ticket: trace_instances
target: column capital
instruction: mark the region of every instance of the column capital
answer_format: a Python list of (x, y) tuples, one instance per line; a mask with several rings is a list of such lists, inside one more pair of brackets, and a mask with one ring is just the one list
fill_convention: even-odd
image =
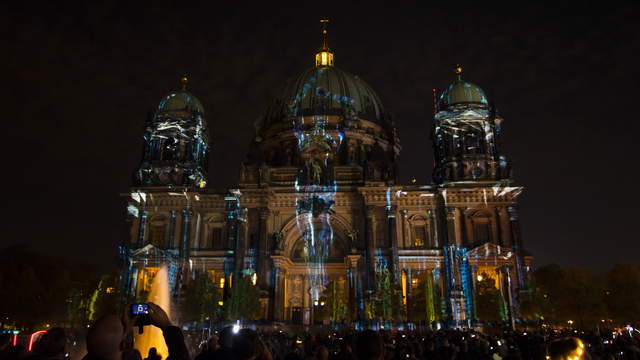
[(352, 255), (347, 255), (347, 264), (348, 268), (353, 269), (357, 269), (358, 263), (362, 255), (356, 254)]
[(261, 207), (260, 209), (259, 207), (259, 217), (261, 220), (265, 220), (266, 219), (271, 215), (272, 211), (265, 207)]
[(276, 255), (272, 255), (271, 258), (273, 262), (274, 267), (276, 270), (285, 271), (289, 268), (291, 264), (291, 260), (284, 256)]
[(375, 213), (375, 210), (377, 207), (373, 205), (367, 205), (365, 209), (366, 214), (367, 218), (371, 218), (374, 217)]

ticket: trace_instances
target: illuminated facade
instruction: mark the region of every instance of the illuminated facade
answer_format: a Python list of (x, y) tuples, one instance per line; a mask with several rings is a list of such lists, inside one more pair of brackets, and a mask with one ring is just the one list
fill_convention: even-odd
[[(261, 118), (247, 158), (242, 163), (237, 187), (221, 193), (205, 188), (207, 143), (205, 117), (200, 102), (184, 90), (166, 96), (157, 109), (155, 121), (146, 130), (144, 159), (136, 177), (138, 184), (129, 193), (130, 239), (125, 249), (130, 265), (123, 271), (125, 288), (130, 295), (139, 293), (149, 269), (168, 263), (175, 294), (188, 285), (190, 276), (206, 271), (221, 288), (230, 286), (233, 279), (251, 275), (261, 290), (262, 318), (296, 324), (312, 324), (330, 289), (344, 295), (350, 321), (367, 320), (367, 304), (375, 297), (381, 272), (390, 274), (391, 282), (401, 288), (407, 321), (433, 324), (439, 321), (448, 326), (469, 326), (474, 318), (474, 288), (484, 275), (495, 279), (504, 297), (508, 314), (517, 312), (515, 299), (525, 280), (531, 258), (522, 251), (517, 212), (517, 198), (523, 188), (512, 185), (510, 161), (503, 154), (499, 143), (501, 120), (480, 88), (462, 80), (461, 68), (456, 69), (457, 79), (439, 96), (432, 135), (435, 161), (434, 183), (426, 185), (396, 183), (397, 163), (401, 148), (392, 117), (385, 110), (378, 96), (362, 79), (334, 66), (334, 55), (329, 48), (323, 26), (323, 43), (315, 58), (315, 66), (290, 81)], [(170, 116), (199, 120), (181, 128), (167, 113), (167, 101), (172, 101)]]

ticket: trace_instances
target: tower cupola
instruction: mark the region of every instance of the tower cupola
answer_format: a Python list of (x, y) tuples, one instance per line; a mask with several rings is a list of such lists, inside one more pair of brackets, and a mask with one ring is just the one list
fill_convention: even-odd
[(181, 90), (173, 91), (163, 97), (156, 109), (152, 117), (147, 123), (144, 136), (144, 144), (143, 159), (134, 177), (137, 185), (148, 186), (185, 186), (199, 188), (205, 187), (207, 182), (206, 168), (209, 147), (206, 123), (204, 119), (204, 108), (199, 99), (187, 91), (188, 77), (183, 75), (180, 79)]
[(489, 102), (485, 92), (478, 86), (472, 83), (464, 81), (462, 78), (463, 69), (460, 65), (456, 65), (454, 71), (456, 75), (456, 80), (445, 89), (440, 96), (437, 105), (437, 110), (443, 110), (455, 107), (473, 107), (488, 108)]
[(434, 173), (434, 181), (439, 184), (453, 183), (463, 181), (511, 181), (511, 163), (503, 154), (501, 144), (502, 120), (491, 106), (485, 93), (480, 87), (462, 79), (462, 67), (458, 64), (455, 68), (456, 79), (440, 94), (434, 118), (433, 141), (435, 162)]

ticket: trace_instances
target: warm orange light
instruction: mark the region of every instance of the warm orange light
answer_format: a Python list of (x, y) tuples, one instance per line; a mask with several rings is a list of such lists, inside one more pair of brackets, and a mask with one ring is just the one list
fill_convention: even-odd
[(225, 278), (223, 277), (221, 277), (219, 281), (219, 286), (221, 289), (224, 288), (225, 284)]
[(405, 271), (402, 271), (401, 280), (402, 290), (403, 300), (402, 300), (404, 305), (406, 305), (407, 299), (406, 301), (407, 295), (407, 276)]
[(218, 305), (221, 306), (225, 305), (224, 304), (224, 303), (221, 299), (219, 302), (218, 300)]
[(316, 54), (316, 65), (317, 67), (326, 66), (333, 66), (334, 64), (334, 54), (328, 51), (321, 51)]
[(31, 334), (29, 341), (28, 347), (28, 351), (32, 351), (33, 347), (33, 344), (48, 330), (39, 330), (41, 331), (37, 331)]

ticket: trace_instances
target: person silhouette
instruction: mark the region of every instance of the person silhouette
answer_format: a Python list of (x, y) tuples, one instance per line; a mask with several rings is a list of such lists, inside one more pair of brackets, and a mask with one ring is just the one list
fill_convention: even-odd
[(157, 353), (157, 349), (155, 347), (151, 347), (148, 352), (148, 356), (143, 360), (160, 360), (163, 358)]

